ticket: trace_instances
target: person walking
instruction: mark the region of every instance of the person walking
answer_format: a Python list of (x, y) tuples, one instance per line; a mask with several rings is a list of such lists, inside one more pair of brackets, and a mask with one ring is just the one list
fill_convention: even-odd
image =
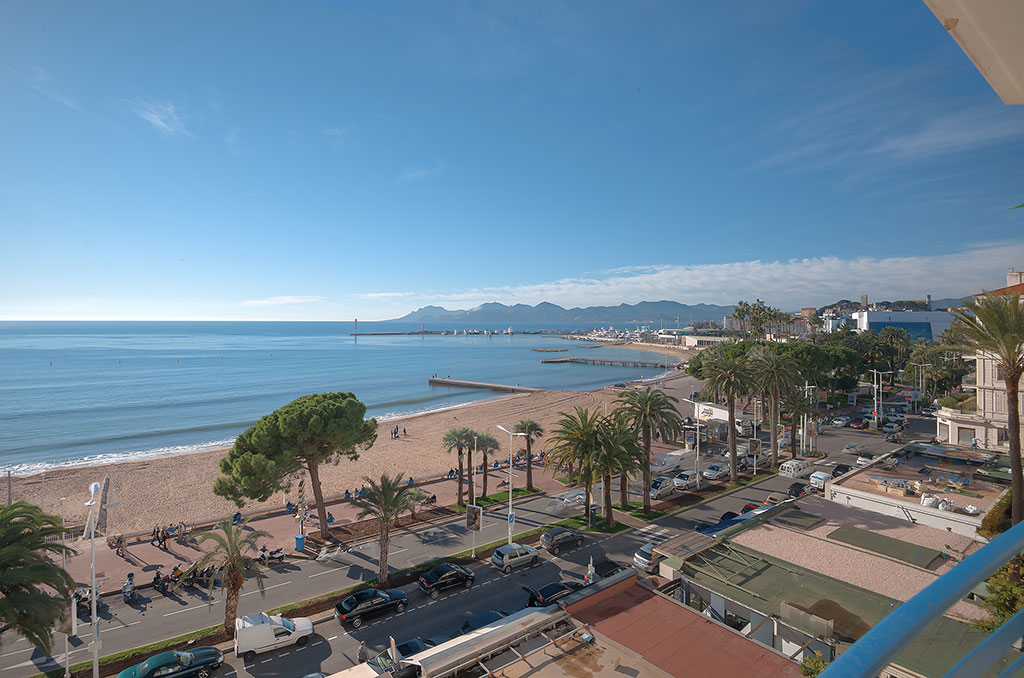
[(368, 650), (365, 641), (360, 641), (359, 647), (357, 651), (357, 663), (363, 663), (367, 661), (369, 657)]
[(150, 544), (153, 545), (159, 545), (159, 526), (154, 526), (153, 531), (152, 529)]

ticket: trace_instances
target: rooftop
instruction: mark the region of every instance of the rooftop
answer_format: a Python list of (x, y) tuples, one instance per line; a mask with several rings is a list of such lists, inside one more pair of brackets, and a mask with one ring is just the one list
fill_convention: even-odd
[(647, 661), (676, 678), (718, 676), (746, 676), (750, 678), (777, 678), (802, 675), (799, 665), (771, 649), (748, 639), (734, 631), (703, 616), (684, 606), (637, 585), (633, 577), (578, 602), (567, 608), (571, 615), (612, 640), (640, 654)]

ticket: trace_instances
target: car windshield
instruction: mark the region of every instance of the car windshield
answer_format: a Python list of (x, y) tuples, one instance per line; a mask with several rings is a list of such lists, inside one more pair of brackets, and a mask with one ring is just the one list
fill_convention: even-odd
[(659, 488), (663, 482), (659, 479), (655, 479), (652, 483), (652, 487), (655, 488)]
[(354, 596), (350, 596), (342, 601), (340, 604), (343, 610), (347, 612), (351, 611), (357, 606), (357, 602)]
[(440, 577), (443, 572), (440, 567), (436, 567), (425, 573), (422, 577), (428, 584), (436, 582)]
[(179, 664), (183, 666), (188, 666), (192, 664), (194, 659), (193, 654), (186, 652), (176, 653)]
[(495, 555), (503, 558), (514, 551), (516, 549), (511, 545), (504, 545), (495, 550)]
[(642, 557), (649, 560), (653, 557), (653, 551), (651, 545), (645, 545), (640, 548), (637, 553)]
[(281, 625), (289, 631), (294, 632), (296, 627), (294, 623), (290, 620), (286, 618), (281, 617), (280, 619)]

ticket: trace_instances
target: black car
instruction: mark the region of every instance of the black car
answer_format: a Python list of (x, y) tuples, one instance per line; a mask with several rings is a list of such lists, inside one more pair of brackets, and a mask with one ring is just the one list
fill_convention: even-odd
[(125, 669), (117, 674), (117, 678), (207, 678), (223, 664), (223, 653), (215, 647), (202, 646), (186, 652), (170, 651), (161, 652), (150, 657), (136, 665)]
[(521, 587), (530, 595), (525, 607), (541, 607), (553, 604), (555, 601), (583, 588), (583, 585), (577, 582), (557, 582), (543, 586), (539, 589), (528, 586)]
[(698, 532), (705, 530), (714, 526), (710, 523), (701, 521), (694, 524), (691, 529)]
[(399, 589), (390, 589), (382, 591), (370, 588), (359, 591), (349, 596), (336, 605), (334, 616), (342, 624), (347, 622), (356, 628), (360, 627), (365, 619), (394, 610), (398, 613), (404, 612), (407, 606), (407, 595)]
[(630, 567), (614, 561), (609, 560), (605, 560), (595, 564), (594, 569), (597, 579), (606, 578), (618, 573), (631, 569)]
[(396, 648), (403, 658), (407, 658), (447, 641), (447, 638), (441, 637), (423, 638), (425, 637), (417, 637), (410, 640), (397, 644)]
[(794, 482), (789, 486), (787, 490), (787, 494), (791, 497), (799, 497), (803, 495), (807, 487), (806, 483)]
[(720, 522), (725, 522), (737, 518), (739, 514), (735, 512), (731, 511), (726, 511), (728, 512), (723, 513), (720, 518)]
[(460, 634), (466, 634), (500, 620), (506, 616), (504, 613), (491, 610), (486, 612), (473, 616), (459, 627)]
[(418, 581), (419, 589), (434, 599), (438, 599), (442, 590), (458, 586), (468, 589), (474, 584), (474, 573), (466, 567), (451, 563), (445, 563), (436, 566), (419, 577)]
[(851, 466), (844, 464), (837, 464), (834, 468), (831, 474), (831, 478), (836, 478), (843, 475), (851, 470)]
[(583, 534), (576, 530), (565, 527), (554, 527), (544, 532), (541, 537), (540, 542), (540, 547), (548, 550), (551, 554), (556, 555), (563, 549), (574, 546), (578, 547), (582, 546), (584, 539)]

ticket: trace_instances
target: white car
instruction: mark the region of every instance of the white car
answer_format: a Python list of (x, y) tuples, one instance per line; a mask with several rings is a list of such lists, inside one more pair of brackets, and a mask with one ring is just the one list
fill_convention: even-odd
[(258, 613), (236, 618), (235, 623), (234, 651), (236, 656), (245, 658), (245, 661), (251, 662), (256, 654), (270, 651), (291, 645), (304, 646), (313, 632), (313, 625), (311, 620), (307, 618), (288, 619), (280, 616)]
[(856, 466), (866, 466), (870, 464), (874, 461), (873, 455), (866, 453), (859, 455), (856, 461)]
[(636, 568), (647, 573), (653, 573), (657, 568), (657, 564), (662, 558), (653, 553), (655, 543), (651, 542), (642, 546), (634, 555), (633, 561)]
[(650, 495), (651, 499), (659, 499), (670, 495), (674, 492), (676, 488), (674, 480), (666, 476), (660, 476), (653, 479), (650, 490)]
[(883, 425), (883, 433), (889, 434), (894, 433), (898, 433), (902, 431), (903, 427), (898, 423), (890, 422)]
[(699, 478), (698, 474), (692, 470), (684, 470), (675, 475), (673, 481), (677, 490), (684, 490), (697, 487)]
[(847, 416), (841, 416), (832, 420), (831, 425), (835, 427), (841, 428), (849, 426), (851, 422), (851, 418)]
[(729, 465), (724, 463), (714, 463), (702, 472), (703, 477), (710, 480), (715, 480), (727, 476), (730, 472)]

